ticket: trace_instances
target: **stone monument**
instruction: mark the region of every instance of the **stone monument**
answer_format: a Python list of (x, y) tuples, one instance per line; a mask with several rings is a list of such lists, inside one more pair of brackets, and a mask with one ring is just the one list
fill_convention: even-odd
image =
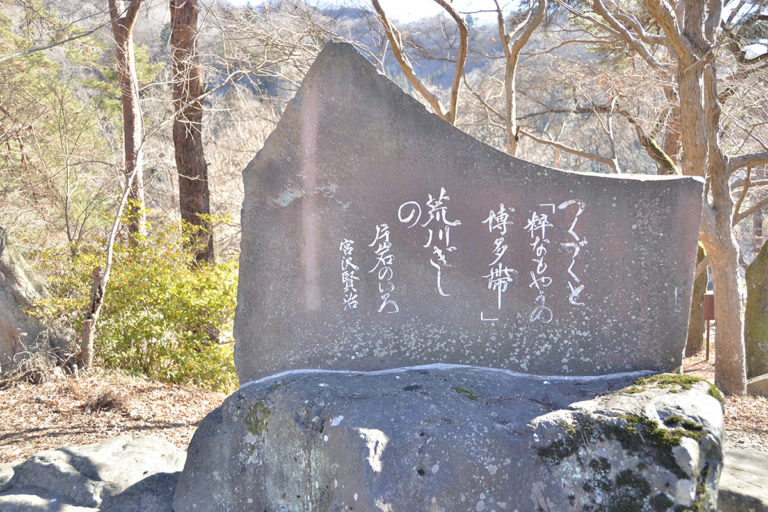
[(538, 374), (591, 375), (644, 369), (668, 372), (680, 366), (685, 342), (701, 206), (702, 180), (690, 177), (603, 175), (566, 172), (539, 166), (496, 151), (438, 118), (380, 74), (352, 46), (331, 43), (318, 57), (272, 135), (244, 172), (245, 192), (238, 301), (235, 323), (235, 361), (241, 383), (292, 369), (375, 370), (440, 362), (494, 367)]
[(246, 170), (238, 306), (235, 322), (235, 362), (242, 387), (203, 420), (194, 436), (174, 498), (175, 511), (319, 511), (410, 512), (635, 510), (639, 511), (714, 510), (722, 457), (722, 410), (716, 387), (684, 375), (641, 376), (679, 368), (686, 339), (702, 188), (698, 179), (576, 174), (546, 168), (507, 156), (469, 137), (433, 115), (375, 70), (350, 45), (330, 44), (321, 52), (273, 133)]

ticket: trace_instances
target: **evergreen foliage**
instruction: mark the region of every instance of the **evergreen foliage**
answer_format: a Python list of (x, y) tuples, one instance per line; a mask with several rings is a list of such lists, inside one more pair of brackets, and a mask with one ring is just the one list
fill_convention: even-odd
[[(232, 328), (237, 292), (237, 261), (231, 260), (211, 265), (194, 265), (191, 253), (184, 248), (181, 237), (171, 227), (153, 226), (145, 239), (133, 244), (125, 240), (116, 245), (115, 260), (104, 305), (97, 328), (96, 345), (96, 359), (101, 366), (140, 373), (156, 380), (177, 383), (190, 382), (202, 387), (222, 391), (232, 391), (237, 384), (232, 357)], [(41, 255), (49, 277), (51, 296), (35, 304), (34, 314), (45, 319), (65, 320), (79, 333), (90, 296), (93, 269), (104, 262), (100, 244), (93, 249), (84, 249), (74, 256), (66, 252), (51, 250)]]

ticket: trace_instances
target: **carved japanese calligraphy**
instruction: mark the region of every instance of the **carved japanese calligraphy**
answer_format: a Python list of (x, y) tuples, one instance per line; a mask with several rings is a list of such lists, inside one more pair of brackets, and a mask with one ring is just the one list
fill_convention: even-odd
[(243, 207), (239, 299), (235, 322), (235, 360), (240, 382), (291, 369), (375, 370), (440, 362), (494, 367), (539, 374), (590, 375), (643, 369), (672, 370), (680, 365), (685, 341), (703, 185), (697, 178), (569, 173), (519, 160), (484, 145), (436, 117), (370, 66), (351, 46), (331, 43), (320, 55), (274, 131), (244, 172), (245, 198)]

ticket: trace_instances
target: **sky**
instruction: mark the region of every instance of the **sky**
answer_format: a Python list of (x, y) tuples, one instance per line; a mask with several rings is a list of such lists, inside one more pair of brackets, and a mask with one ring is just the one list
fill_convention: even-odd
[[(402, 22), (409, 22), (446, 12), (433, 0), (379, 0), (388, 17), (394, 20)], [(496, 21), (495, 12), (478, 12), (480, 11), (494, 8), (493, 0), (449, 0), (450, 4), (461, 13), (471, 12), (476, 21), (483, 23)], [(371, 3), (363, 0), (324, 0), (320, 3), (338, 6), (347, 6), (351, 7), (362, 6), (372, 10)], [(250, 2), (254, 6), (263, 3), (259, 0), (227, 0), (228, 3), (235, 5), (245, 5)], [(503, 7), (509, 0), (500, 0), (499, 4)]]

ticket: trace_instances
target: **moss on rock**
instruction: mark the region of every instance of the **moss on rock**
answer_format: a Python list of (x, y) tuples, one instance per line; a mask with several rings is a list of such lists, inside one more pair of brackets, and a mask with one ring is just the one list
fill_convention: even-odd
[(578, 426), (564, 429), (561, 436), (550, 445), (538, 449), (538, 455), (544, 460), (555, 466), (572, 455), (600, 440), (617, 440), (626, 452), (649, 456), (654, 460), (679, 478), (687, 478), (687, 474), (677, 463), (672, 452), (673, 448), (679, 445), (683, 437), (688, 437), (700, 442), (703, 432), (703, 427), (692, 422), (686, 422), (687, 426), (669, 428), (647, 417), (632, 414), (606, 419), (587, 418), (581, 421)]
[(470, 390), (460, 386), (454, 386), (454, 389), (456, 392), (465, 396), (471, 400), (478, 400), (478, 398), (477, 394), (476, 394)]
[(724, 402), (724, 398), (721, 392), (715, 385), (703, 378), (682, 374), (674, 374), (664, 373), (636, 379), (633, 385), (628, 387), (623, 390), (624, 393), (639, 393), (654, 385), (664, 388), (668, 388), (669, 392), (674, 393), (692, 389), (693, 385), (699, 382), (705, 382), (709, 387), (708, 394), (717, 399), (722, 405)]
[[(670, 416), (662, 423), (641, 415), (629, 414), (612, 417), (580, 417), (575, 424), (560, 422), (560, 435), (551, 444), (538, 449), (538, 457), (555, 467), (563, 465), (561, 471), (582, 476), (579, 484), (581, 502), (577, 504), (583, 510), (607, 510), (619, 512), (635, 512), (668, 511), (676, 502), (662, 489), (655, 489), (650, 482), (647, 472), (657, 465), (667, 470), (676, 478), (686, 480), (691, 477), (678, 465), (673, 452), (685, 436), (699, 442), (705, 433), (703, 425), (677, 415)], [(628, 458), (636, 461), (629, 466), (611, 467), (612, 462), (604, 457), (596, 457), (594, 446), (605, 441), (617, 441)], [(690, 511), (707, 510), (712, 497), (705, 496), (707, 489), (702, 485), (698, 485), (696, 501), (691, 505)], [(681, 382), (660, 378), (661, 383), (671, 384), (692, 385), (693, 381), (683, 378)]]
[(268, 422), (271, 411), (263, 402), (257, 402), (249, 411), (245, 419), (245, 425), (249, 432), (255, 436), (259, 436), (268, 432)]

